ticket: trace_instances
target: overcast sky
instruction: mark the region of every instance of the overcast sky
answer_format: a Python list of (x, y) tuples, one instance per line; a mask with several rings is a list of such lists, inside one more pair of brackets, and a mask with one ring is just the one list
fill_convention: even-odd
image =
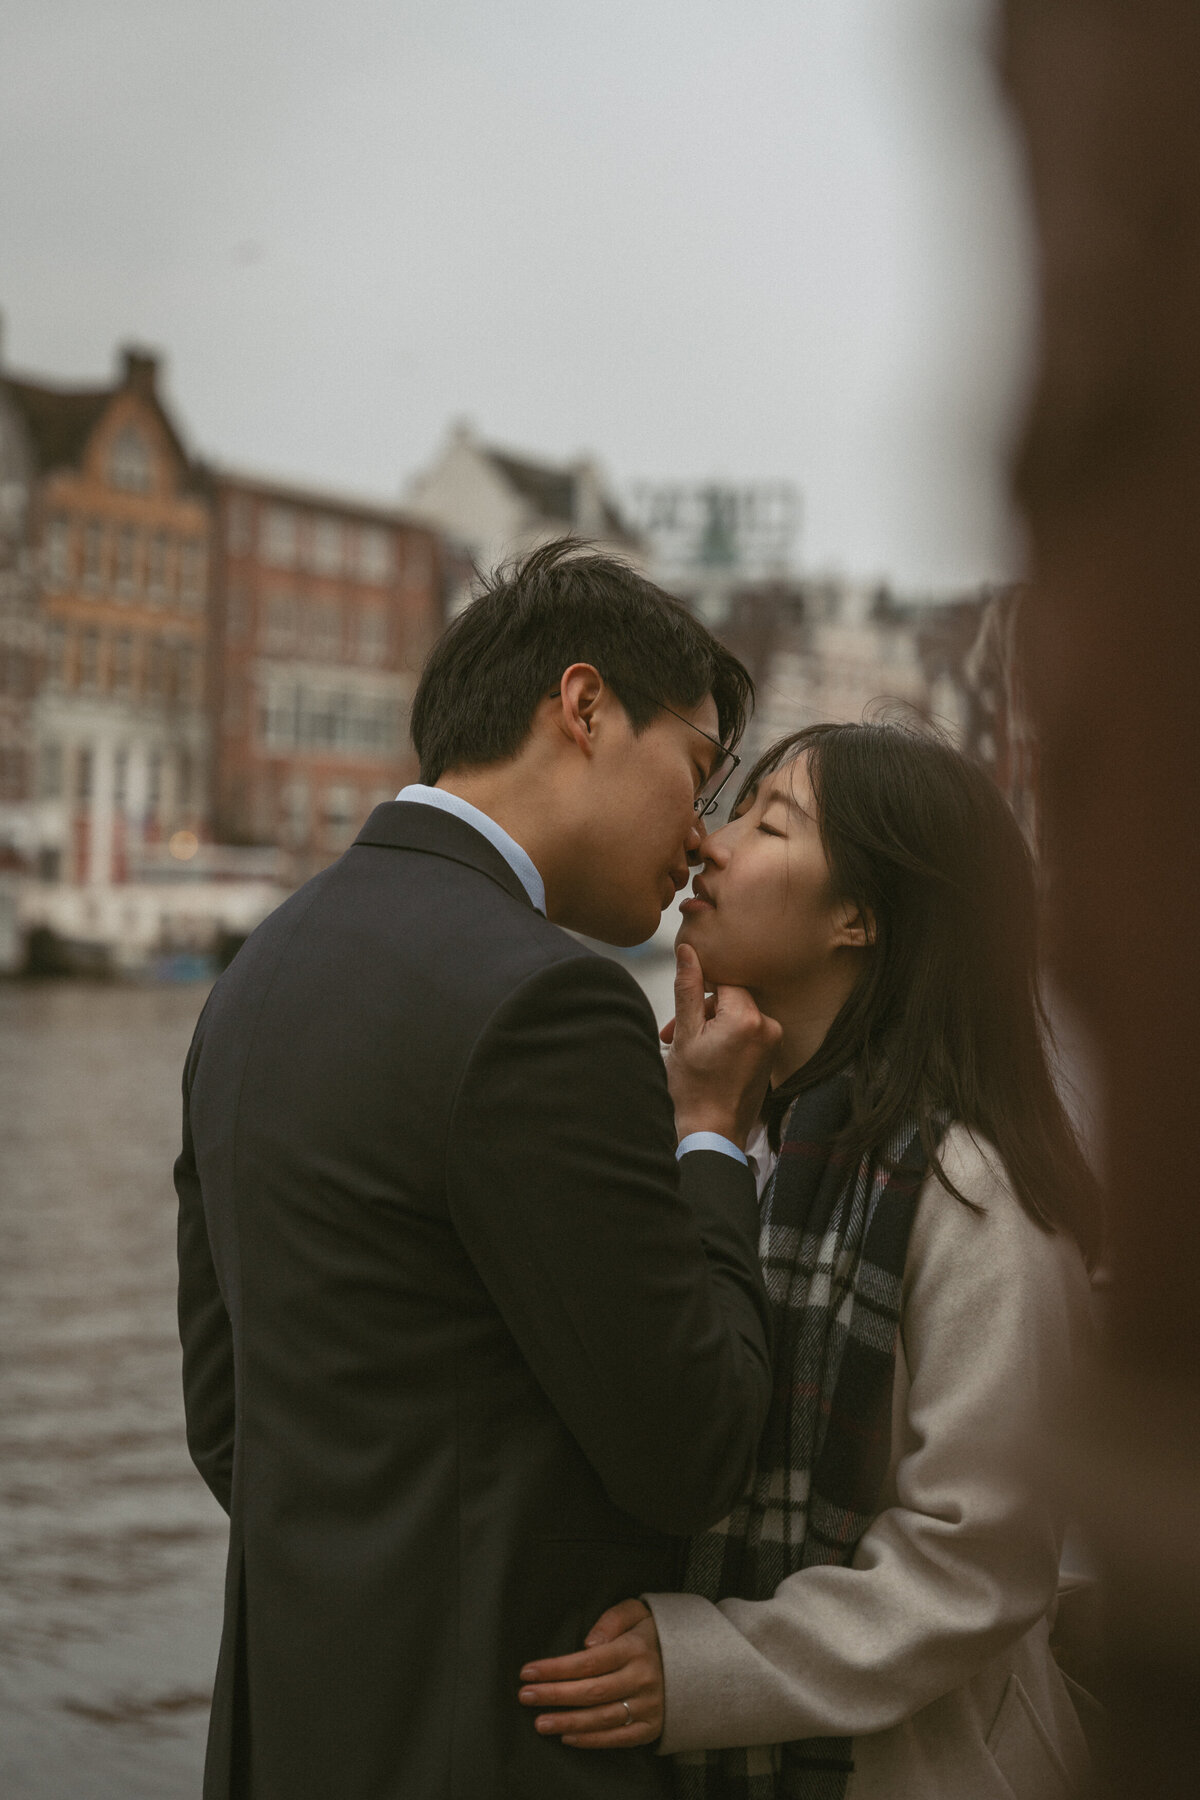
[(170, 401), (191, 444), (227, 464), (393, 498), (462, 415), (494, 442), (554, 459), (591, 451), (619, 484), (650, 478), (791, 479), (805, 496), (801, 563), (933, 589), (1004, 574), (1015, 565), (997, 460), (1019, 399), (1030, 326), (1020, 169), (987, 64), (984, 0), (316, 0), (5, 0), (0, 57), (0, 295), (8, 366), (62, 380), (104, 380), (119, 342), (140, 341), (164, 352)]

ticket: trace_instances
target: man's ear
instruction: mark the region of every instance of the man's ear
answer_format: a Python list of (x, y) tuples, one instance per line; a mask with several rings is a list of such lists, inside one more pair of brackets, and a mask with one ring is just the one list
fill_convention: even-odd
[(560, 709), (557, 721), (564, 732), (587, 754), (591, 755), (598, 706), (606, 685), (594, 666), (586, 663), (575, 663), (566, 668), (561, 679), (558, 696)]
[(866, 908), (860, 909), (847, 902), (837, 910), (834, 923), (834, 942), (837, 947), (867, 948), (873, 946), (876, 940), (876, 926), (874, 915)]

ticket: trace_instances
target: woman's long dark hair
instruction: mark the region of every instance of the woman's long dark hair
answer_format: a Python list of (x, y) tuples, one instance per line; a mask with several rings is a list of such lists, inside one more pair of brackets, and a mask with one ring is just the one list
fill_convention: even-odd
[(1100, 1197), (1051, 1076), (1047, 1053), (1050, 1036), (1040, 985), (1036, 892), (1032, 857), (1005, 801), (987, 775), (935, 734), (895, 724), (820, 724), (772, 744), (745, 778), (737, 806), (748, 799), (766, 776), (805, 755), (835, 899), (848, 901), (874, 921), (874, 940), (861, 976), (814, 1056), (768, 1097), (765, 1114), (773, 1145), (792, 1098), (842, 1067), (852, 1067), (856, 1093), (847, 1146), (857, 1153), (886, 1142), (905, 1115), (918, 1117), (924, 1149), (946, 1187), (965, 1203), (942, 1169), (937, 1153), (939, 1112), (960, 1121), (995, 1145), (1024, 1210), (1045, 1230), (1068, 1229), (1091, 1261), (1100, 1253)]

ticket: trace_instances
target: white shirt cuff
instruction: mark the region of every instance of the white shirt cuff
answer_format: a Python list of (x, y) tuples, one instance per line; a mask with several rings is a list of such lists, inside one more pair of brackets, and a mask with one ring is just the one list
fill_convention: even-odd
[(709, 1150), (728, 1155), (748, 1167), (748, 1160), (744, 1152), (729, 1140), (718, 1133), (700, 1131), (690, 1134), (680, 1141), (676, 1151), (677, 1160), (693, 1150)]

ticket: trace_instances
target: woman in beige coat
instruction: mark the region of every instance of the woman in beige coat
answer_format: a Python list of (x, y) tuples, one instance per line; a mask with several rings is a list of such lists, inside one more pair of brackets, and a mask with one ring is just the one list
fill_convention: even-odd
[(523, 1670), (522, 1703), (537, 1709), (537, 1726), (579, 1752), (657, 1742), (681, 1800), (1066, 1800), (1086, 1782), (1087, 1752), (1074, 1705), (1049, 1649), (1063, 1528), (1050, 1468), (1091, 1343), (1086, 1259), (1097, 1252), (1097, 1196), (1048, 1074), (1038, 1001), (1033, 873), (1018, 830), (991, 784), (939, 739), (891, 726), (811, 727), (767, 751), (746, 782), (729, 824), (709, 837), (679, 938), (698, 953), (709, 985), (742, 984), (785, 1029), (762, 1127), (746, 1147), (763, 1203), (763, 1266), (776, 1312), (779, 1382), (752, 1489), (729, 1520), (690, 1546), (682, 1592), (631, 1599), (603, 1616), (580, 1654)]

